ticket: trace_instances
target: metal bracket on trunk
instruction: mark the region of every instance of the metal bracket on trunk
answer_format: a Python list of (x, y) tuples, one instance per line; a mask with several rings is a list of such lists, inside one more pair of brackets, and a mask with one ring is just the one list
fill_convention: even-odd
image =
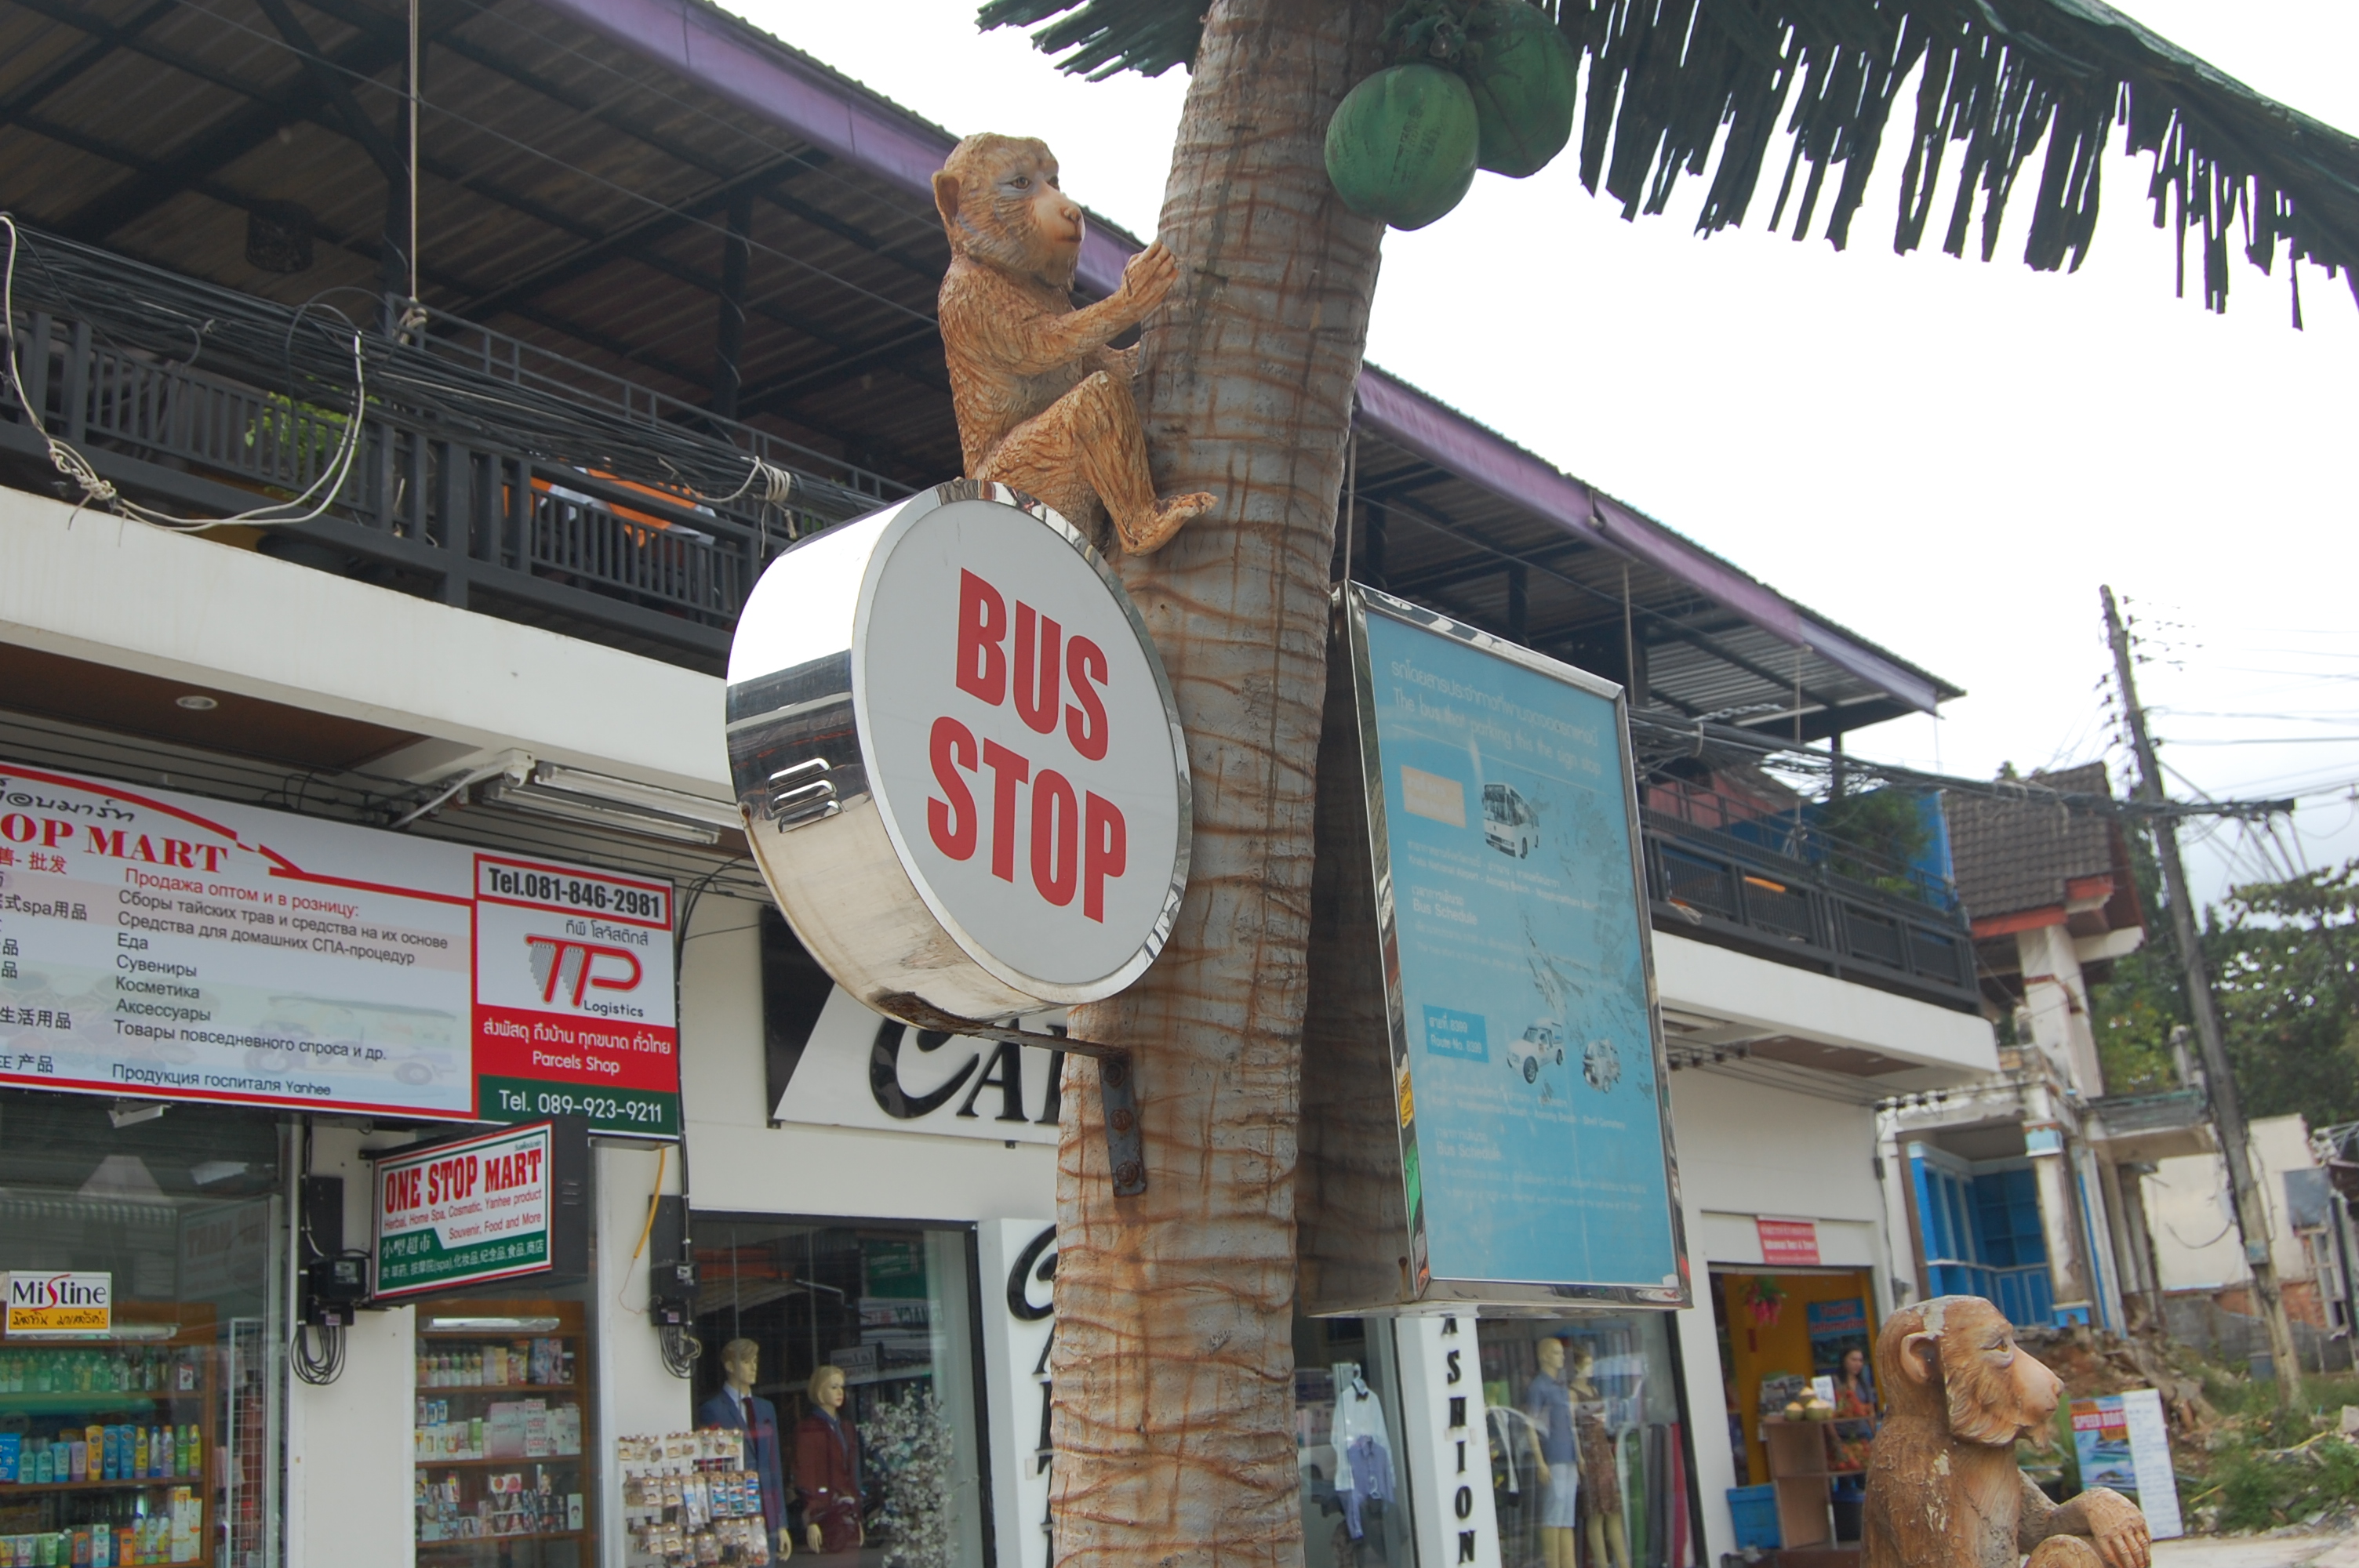
[(912, 994), (898, 993), (875, 999), (870, 1004), (888, 1016), (918, 1028), (1089, 1056), (1098, 1061), (1110, 1171), (1116, 1197), (1135, 1196), (1147, 1189), (1136, 1065), (1131, 1049), (1082, 1039), (1059, 1033), (1037, 1032), (957, 1017)]
[(1147, 1183), (1133, 1053), (1129, 1049), (1079, 1039), (1060, 1033), (1042, 1033), (994, 1025), (961, 1024), (957, 1032), (982, 1038), (1032, 1045), (1092, 1057), (1098, 1063), (1105, 1137), (1114, 1195), (1118, 1197), (1133, 1196), (1146, 1191)]

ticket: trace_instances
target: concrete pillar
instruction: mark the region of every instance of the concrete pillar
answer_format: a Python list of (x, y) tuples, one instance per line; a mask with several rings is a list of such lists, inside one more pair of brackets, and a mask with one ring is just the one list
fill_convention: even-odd
[(2164, 1324), (2160, 1288), (2154, 1260), (2150, 1230), (2145, 1208), (2143, 1177), (2154, 1167), (2137, 1163), (2120, 1165), (2106, 1164), (2107, 1179), (2116, 1198), (2116, 1248), (2125, 1259), (2124, 1288), (2125, 1294), (2135, 1291), (2145, 1322), (2159, 1329)]
[(2093, 1323), (2096, 1317), (2089, 1271), (2085, 1266), (2066, 1129), (2058, 1117), (2049, 1087), (2042, 1082), (2026, 1086), (2025, 1148), (2030, 1157), (2041, 1215), (2043, 1238), (2048, 1253), (2053, 1302), (2059, 1312), (2071, 1307), (2088, 1308)]
[(2060, 923), (2015, 934), (2034, 1040), (2050, 1058), (2070, 1086), (2086, 1098), (2105, 1093), (2090, 1013), (2087, 989), (2069, 929)]

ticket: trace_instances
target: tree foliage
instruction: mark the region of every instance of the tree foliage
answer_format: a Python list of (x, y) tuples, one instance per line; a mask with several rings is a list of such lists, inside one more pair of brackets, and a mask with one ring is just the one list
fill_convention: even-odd
[[(1947, 157), (1958, 160), (1954, 194), (1939, 231), (1943, 250), (1962, 256), (1977, 223), (1982, 257), (1993, 255), (2005, 210), (2036, 155), (2026, 261), (2039, 271), (2081, 265), (2094, 232), (2104, 146), (2118, 126), (2132, 152), (2151, 156), (2155, 223), (2200, 239), (2201, 287), (2207, 307), (2225, 308), (2232, 245), (2268, 273), (2280, 248), (2334, 271), (2359, 264), (2359, 140), (2265, 97), (2096, 0), (1542, 0), (1589, 64), (1585, 108), (1577, 137), (1581, 179), (1620, 202), (1625, 217), (1665, 211), (1680, 176), (1711, 177), (1698, 227), (1705, 233), (1742, 222), (1767, 178), (1777, 187), (1770, 224), (1803, 237), (1824, 205), (1826, 240), (1842, 249), (1886, 140), (1903, 143), (1906, 158), (1894, 248), (1905, 254), (1923, 243)], [(982, 27), (1023, 26), (1067, 70), (1101, 79), (1127, 69), (1153, 76), (1196, 59), (1205, 0), (985, 0)], [(1782, 136), (1791, 134), (1781, 173), (1767, 168)], [(1910, 78), (1919, 81), (1913, 105), (1900, 103)]]
[[(2246, 1115), (2255, 1118), (2299, 1113), (2313, 1126), (2359, 1119), (2359, 860), (2285, 880), (2236, 886), (2223, 906), (2208, 911), (2202, 940), (2213, 978), (2230, 1061)], [(2158, 920), (2146, 947), (2115, 962), (2112, 978), (2092, 994), (2093, 1020), (2109, 1094), (2148, 1092), (2176, 1086), (2170, 1031), (2190, 1022), (2179, 964), (2165, 925)], [(2158, 907), (2151, 857), (2140, 840), (2134, 850), (2147, 909)]]

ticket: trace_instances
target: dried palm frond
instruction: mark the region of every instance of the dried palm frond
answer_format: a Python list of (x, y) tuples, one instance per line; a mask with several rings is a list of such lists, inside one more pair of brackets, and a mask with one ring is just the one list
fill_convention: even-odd
[[(2190, 230), (2201, 235), (2204, 304), (2225, 308), (2232, 242), (2266, 274), (2279, 252), (2345, 275), (2359, 296), (2359, 139), (2267, 98), (2096, 0), (1563, 0), (1549, 8), (1589, 60), (1578, 154), (1582, 184), (1621, 202), (1625, 217), (1664, 211), (1681, 173), (1710, 178), (1698, 228), (1707, 233), (1745, 221), (1781, 132), (1791, 135), (1769, 222), (1803, 238), (1824, 202), (1826, 239), (1843, 248), (1903, 87), (1922, 69), (1909, 118), (1895, 250), (1916, 250), (1935, 217), (1935, 191), (1952, 149), (1961, 162), (1940, 243), (1961, 256), (1976, 227), (1984, 260), (1993, 255), (2007, 201), (2044, 142), (2024, 259), (2039, 271), (2079, 266), (2093, 236), (2104, 146), (2117, 125), (2130, 150), (2154, 158), (2147, 192), (2158, 227), (2174, 227), (2182, 260)], [(1033, 40), (1066, 70), (1102, 79), (1128, 69), (1152, 76), (1193, 59), (1206, 0), (987, 0), (980, 25), (1038, 27)]]

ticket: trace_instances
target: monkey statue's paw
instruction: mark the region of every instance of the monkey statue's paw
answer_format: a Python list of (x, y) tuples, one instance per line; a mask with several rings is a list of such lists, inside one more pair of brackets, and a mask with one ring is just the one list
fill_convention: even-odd
[(1149, 554), (1164, 546), (1189, 522), (1209, 511), (1214, 505), (1214, 498), (1210, 492), (1186, 492), (1158, 501), (1142, 518), (1115, 520), (1125, 552), (1132, 555)]

